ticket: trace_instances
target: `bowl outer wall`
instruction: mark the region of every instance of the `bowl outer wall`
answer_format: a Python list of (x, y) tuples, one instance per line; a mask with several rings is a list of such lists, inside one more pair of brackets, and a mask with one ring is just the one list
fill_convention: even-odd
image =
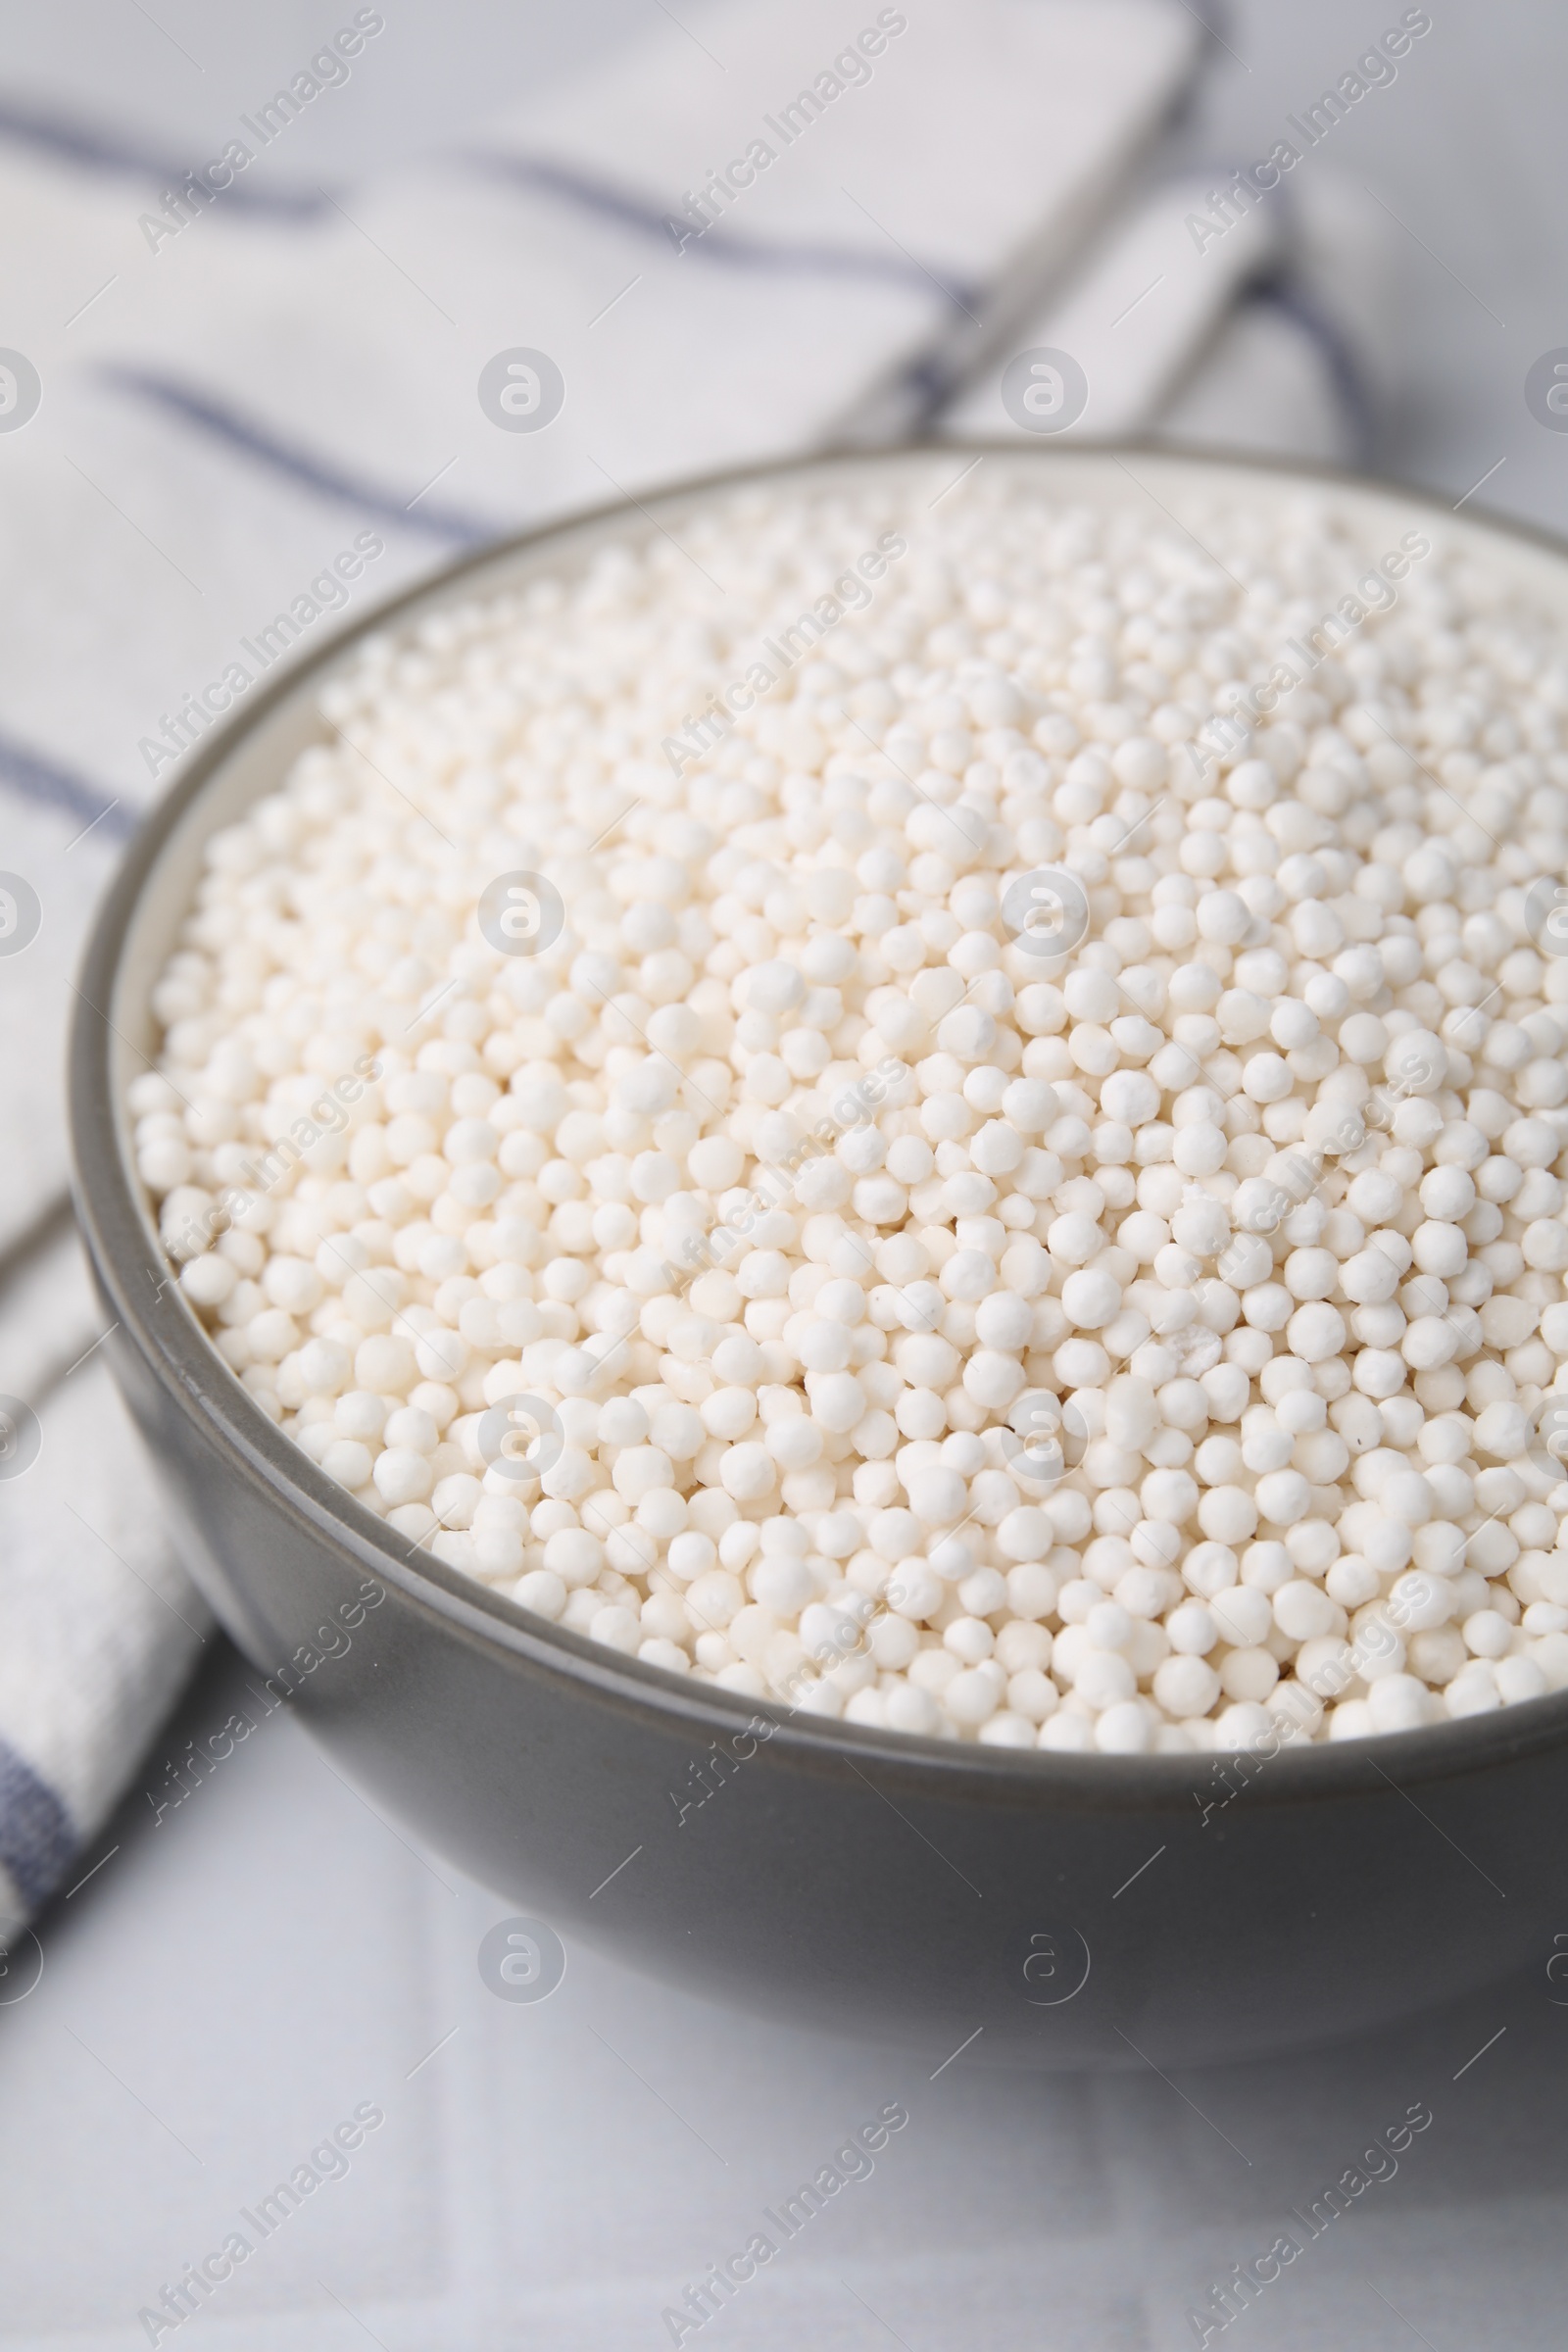
[[(107, 1310), (116, 1372), (160, 1469), (181, 1551), (222, 1621), (264, 1676), (286, 1663), (369, 1579), (384, 1596), (297, 1688), (306, 1721), (364, 1789), (478, 1880), (657, 1975), (733, 2002), (947, 2050), (983, 2025), (979, 2055), (1044, 2064), (1192, 2063), (1320, 2039), (1435, 2002), (1545, 1951), (1568, 1886), (1557, 1827), (1568, 1795), (1568, 1693), (1451, 1726), (1271, 1758), (1245, 1781), (1234, 1759), (1058, 1756), (905, 1739), (805, 1717), (664, 1675), (544, 1623), (403, 1542), (340, 1491), (270, 1423), (220, 1360), (163, 1269), (130, 1158), (122, 1091), (155, 1040), (146, 994), (187, 902), (205, 836), (276, 782), (295, 751), (331, 733), (313, 711), (319, 689), (368, 633), (579, 559), (603, 541), (672, 524), (733, 484), (962, 467), (971, 453), (954, 448), (806, 461), (684, 487), (478, 553), (348, 626), (206, 739), (133, 843), (88, 945), (72, 1043), (71, 1104), (79, 1214)], [(1552, 541), (1336, 473), (1154, 451), (988, 451), (1079, 496), (1127, 503), (1128, 463), (1160, 493), (1325, 488), (1367, 519), (1369, 559), (1415, 516), (1506, 562), (1568, 611), (1568, 565)]]

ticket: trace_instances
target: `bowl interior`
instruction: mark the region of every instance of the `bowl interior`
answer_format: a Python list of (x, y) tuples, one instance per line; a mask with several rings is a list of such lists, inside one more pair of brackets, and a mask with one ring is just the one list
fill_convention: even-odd
[[(372, 632), (405, 632), (429, 612), (578, 568), (605, 543), (679, 531), (684, 518), (758, 478), (811, 492), (843, 480), (877, 485), (915, 509), (956, 493), (976, 453), (957, 444), (882, 454), (847, 453), (692, 485), (557, 526), (472, 557), (367, 614), (250, 701), (198, 750), (130, 851), (88, 963), (86, 1022), (96, 1005), (108, 1017), (104, 1053), (110, 1102), (83, 1102), (78, 1030), (77, 1154), (87, 1223), (110, 1257), (130, 1252), (158, 1264), (156, 1224), (135, 1175), (125, 1090), (156, 1054), (159, 1031), (148, 1002), (193, 898), (207, 839), (277, 784), (301, 751), (333, 738), (318, 698)], [(1304, 491), (1324, 496), (1359, 540), (1368, 566), (1415, 526), (1447, 550), (1470, 553), (1568, 624), (1568, 553), (1549, 540), (1426, 497), (1316, 469), (1231, 459), (1194, 459), (1149, 449), (986, 448), (983, 465), (1069, 502), (1147, 513), (1152, 525), (1175, 520), (1202, 544), (1204, 505), (1220, 501), (1282, 511)], [(341, 1492), (275, 1429), (224, 1365), (176, 1292), (174, 1310), (222, 1393), (216, 1416), (253, 1464), (294, 1483), (318, 1529), (336, 1528), (362, 1555), (368, 1545), (448, 1618), (456, 1611), (480, 1636), (554, 1656), (657, 1705), (727, 1723), (757, 1703), (616, 1656), (537, 1619), (421, 1550), (412, 1566), (383, 1524)], [(1080, 1760), (881, 1734), (797, 1717), (786, 1719), (794, 1738), (960, 1768), (965, 1763), (1032, 1784), (1044, 1771), (1085, 1787)], [(1504, 1710), (1496, 1716), (1384, 1738), (1379, 1753), (1398, 1751), (1406, 1769), (1447, 1768), (1467, 1742), (1477, 1755), (1538, 1733), (1557, 1739), (1568, 1717), (1568, 1692)], [(1190, 1777), (1205, 1758), (1087, 1758), (1101, 1788)], [(1281, 1798), (1338, 1779), (1334, 1750), (1282, 1754), (1271, 1778)], [(156, 1353), (163, 1343), (138, 1316), (143, 1343)], [(112, 1135), (113, 1168), (104, 1165), (101, 1142)]]

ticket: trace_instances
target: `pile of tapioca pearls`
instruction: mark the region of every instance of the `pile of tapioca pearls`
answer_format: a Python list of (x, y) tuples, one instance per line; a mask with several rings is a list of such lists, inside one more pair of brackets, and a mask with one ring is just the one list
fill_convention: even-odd
[[(1536, 1433), (1568, 1352), (1563, 1205), (1568, 969), (1530, 936), (1527, 884), (1568, 864), (1562, 674), (1549, 624), (1471, 562), (1437, 551), (1270, 717), (1204, 771), (1189, 749), (1207, 718), (1338, 600), (1370, 560), (1326, 496), (1211, 504), (1185, 521), (1063, 505), (995, 462), (933, 509), (932, 487), (746, 491), (665, 537), (629, 537), (584, 568), (369, 641), (322, 702), (338, 737), (211, 843), (193, 908), (156, 993), (162, 1068), (131, 1086), (139, 1164), (182, 1282), (232, 1372), (331, 1478), (399, 1533), (552, 1621), (654, 1665), (858, 1724), (1014, 1745), (1128, 1752), (1248, 1745), (1284, 1714), (1320, 1739), (1400, 1730), (1568, 1686), (1568, 1491)], [(837, 578), (846, 616), (706, 755), (682, 761), (669, 741)], [(1071, 956), (1044, 963), (1002, 914), (1008, 883), (1045, 867), (1078, 878), (1092, 920)], [(566, 927), (537, 955), (503, 954), (477, 928), (486, 885), (518, 868), (552, 878)], [(367, 1054), (383, 1073), (274, 1186), (257, 1185), (258, 1155)], [(480, 1439), (487, 1411), (519, 1395), (541, 1401), (559, 1441), (542, 1478), (518, 1480)], [(1079, 1460), (1048, 1486), (1017, 1438), (1044, 1394), (1086, 1435)], [(1250, 1203), (1315, 1152), (1316, 1181), (1272, 1234), (1247, 1234)], [(691, 1245), (724, 1225), (722, 1261), (687, 1280)], [(869, 1111), (853, 1091), (890, 1062), (907, 1071)], [(824, 1142), (792, 1178), (769, 1177), (810, 1129)], [(894, 525), (908, 553), (856, 571)], [(1386, 1108), (1348, 1150), (1346, 1112)], [(233, 1224), (200, 1248), (220, 1198)]]

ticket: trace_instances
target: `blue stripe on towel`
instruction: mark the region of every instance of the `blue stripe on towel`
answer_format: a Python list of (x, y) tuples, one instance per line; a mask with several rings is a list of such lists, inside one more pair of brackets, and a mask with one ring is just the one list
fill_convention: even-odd
[(138, 810), (113, 799), (88, 780), (41, 757), (5, 736), (0, 736), (0, 791), (9, 791), (17, 797), (61, 811), (86, 826), (97, 825), (103, 834), (122, 840), (128, 838), (138, 822)]
[[(1353, 462), (1369, 464), (1377, 437), (1378, 418), (1375, 398), (1364, 367), (1348, 335), (1301, 284), (1294, 250), (1301, 241), (1299, 207), (1289, 183), (1283, 181), (1259, 200), (1269, 215), (1280, 214), (1285, 226), (1285, 253), (1262, 268), (1242, 290), (1239, 303), (1272, 310), (1300, 328), (1318, 348), (1324, 360), (1349, 434)], [(1222, 187), (1239, 168), (1229, 159), (1213, 165), (1214, 183)], [(1200, 166), (1193, 166), (1194, 174), (1207, 176)]]
[[(816, 244), (776, 244), (740, 236), (717, 224), (691, 238), (680, 252), (742, 270), (848, 275), (890, 282), (927, 292), (934, 288), (956, 307), (968, 309), (979, 303), (984, 289), (946, 276), (909, 257)], [(647, 237), (656, 237), (676, 251), (663, 216), (655, 207), (596, 177), (556, 162), (492, 151), (470, 152), (465, 160), (495, 177), (564, 198), (589, 213)]]
[[(686, 250), (720, 266), (747, 270), (845, 275), (876, 279), (921, 290), (934, 287), (957, 308), (973, 309), (985, 289), (951, 277), (909, 256), (812, 243), (771, 243), (741, 236), (718, 225), (694, 238)], [(176, 191), (190, 170), (137, 142), (40, 108), (0, 99), (0, 137), (34, 147), (57, 160), (91, 172), (130, 176)], [(666, 217), (656, 205), (558, 161), (490, 150), (466, 151), (460, 160), (490, 176), (553, 195), (641, 236), (667, 240)], [(220, 192), (223, 209), (302, 221), (321, 220), (334, 208), (331, 196), (320, 188), (275, 189), (235, 176)]]
[(386, 521), (390, 526), (468, 546), (498, 538), (511, 527), (508, 522), (432, 503), (412, 508), (393, 493), (336, 466), (331, 461), (272, 432), (270, 427), (221, 400), (152, 370), (113, 367), (99, 370), (103, 381), (164, 410), (294, 484)]
[(1363, 370), (1348, 342), (1337, 325), (1291, 276), (1288, 268), (1276, 275), (1265, 277), (1251, 290), (1251, 298), (1263, 307), (1271, 307), (1301, 328), (1320, 349), (1350, 428), (1353, 460), (1364, 465), (1369, 461), (1376, 435), (1376, 415)]
[(4, 1740), (0, 1739), (0, 1863), (7, 1869), (29, 1912), (42, 1903), (67, 1870), (77, 1844), (77, 1834), (61, 1799)]
[[(44, 110), (0, 100), (0, 138), (30, 145), (55, 159), (89, 171), (139, 178), (165, 189), (178, 189), (190, 167), (175, 164), (144, 147)], [(314, 219), (328, 212), (330, 200), (321, 190), (272, 190), (235, 178), (221, 191), (223, 208), (297, 220)]]

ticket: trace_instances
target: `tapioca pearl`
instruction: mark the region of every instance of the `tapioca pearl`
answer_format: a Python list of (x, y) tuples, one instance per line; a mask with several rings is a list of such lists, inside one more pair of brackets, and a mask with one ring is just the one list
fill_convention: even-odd
[(1294, 1572), (1294, 1564), (1284, 1543), (1277, 1541), (1263, 1541), (1248, 1544), (1239, 1560), (1239, 1579), (1244, 1584), (1268, 1597), (1289, 1580)]
[(1494, 1669), (1495, 1681), (1500, 1698), (1505, 1705), (1524, 1703), (1546, 1694), (1556, 1687), (1541, 1662), (1536, 1657), (1514, 1654), (1497, 1659)]
[(1443, 1700), (1448, 1716), (1457, 1719), (1495, 1710), (1502, 1702), (1494, 1669), (1490, 1661), (1473, 1657), (1448, 1683), (1443, 1692)]
[(1432, 1487), (1419, 1469), (1405, 1467), (1396, 1456), (1386, 1475), (1378, 1479), (1376, 1486), (1378, 1505), (1386, 1517), (1396, 1520), (1412, 1530), (1423, 1527), (1433, 1518), (1436, 1505)]
[(432, 1483), (430, 1463), (426, 1453), (408, 1446), (388, 1446), (376, 1457), (371, 1474), (376, 1490), (389, 1507), (423, 1501), (430, 1494)]
[(359, 1493), (370, 1480), (373, 1457), (369, 1446), (360, 1441), (339, 1437), (327, 1446), (320, 1458), (323, 1472), (350, 1493)]
[(1220, 1638), (1219, 1626), (1210, 1609), (1202, 1601), (1192, 1599), (1181, 1602), (1166, 1618), (1164, 1628), (1173, 1648), (1179, 1655), (1203, 1656), (1214, 1648)]
[(1266, 1473), (1258, 1479), (1255, 1491), (1256, 1507), (1264, 1521), (1279, 1528), (1288, 1528), (1305, 1516), (1310, 1506), (1311, 1490), (1308, 1481), (1297, 1470), (1281, 1469)]
[(386, 1333), (369, 1336), (355, 1349), (354, 1378), (359, 1390), (389, 1396), (406, 1396), (416, 1383), (418, 1376), (414, 1349), (408, 1340), (396, 1334)]
[(1095, 1717), (1063, 1707), (1053, 1713), (1041, 1727), (1038, 1736), (1038, 1745), (1048, 1752), (1070, 1753), (1091, 1753), (1095, 1747)]
[(344, 1440), (379, 1445), (389, 1412), (395, 1408), (386, 1395), (363, 1390), (352, 1390), (336, 1397), (333, 1413), (334, 1428)]
[(1268, 1647), (1255, 1644), (1228, 1648), (1217, 1655), (1217, 1666), (1223, 1694), (1233, 1702), (1263, 1703), (1281, 1681), (1281, 1665)]
[(1179, 1721), (1207, 1715), (1221, 1694), (1220, 1676), (1202, 1656), (1190, 1653), (1174, 1653), (1160, 1664), (1152, 1678), (1152, 1695), (1167, 1716)]
[(1460, 1630), (1467, 1648), (1475, 1656), (1495, 1661), (1507, 1656), (1513, 1642), (1513, 1628), (1506, 1617), (1494, 1608), (1485, 1608), (1474, 1612), (1465, 1620)]
[(591, 1639), (625, 1655), (636, 1656), (644, 1641), (637, 1612), (625, 1604), (612, 1602), (599, 1605), (586, 1627)]
[(1230, 1545), (1214, 1541), (1206, 1541), (1195, 1544), (1180, 1556), (1180, 1571), (1186, 1589), (1201, 1599), (1210, 1600), (1233, 1586), (1238, 1581), (1239, 1567), (1237, 1554)]
[(424, 1455), (433, 1454), (440, 1442), (440, 1431), (433, 1417), (421, 1408), (408, 1404), (389, 1413), (382, 1432), (383, 1445), (392, 1448), (406, 1447)]
[(276, 1366), (297, 1347), (301, 1336), (298, 1323), (281, 1308), (269, 1308), (251, 1318), (244, 1327), (250, 1359), (256, 1365)]
[(1218, 1484), (1199, 1498), (1199, 1527), (1214, 1541), (1234, 1548), (1254, 1534), (1257, 1527), (1257, 1502), (1240, 1484)]
[[(958, 1659), (944, 1646), (934, 1647), (921, 1646), (907, 1670), (908, 1683), (937, 1695), (945, 1694), (951, 1685), (964, 1669)], [(994, 1682), (988, 1677), (988, 1687), (995, 1687)]]
[(976, 1736), (980, 1743), (990, 1746), (1033, 1749), (1036, 1744), (1036, 1723), (1005, 1708), (983, 1722)]
[(1075, 1693), (1098, 1713), (1136, 1696), (1136, 1675), (1131, 1663), (1118, 1652), (1096, 1647), (1090, 1644), (1072, 1662), (1070, 1677)]
[(1418, 1729), (1440, 1717), (1441, 1710), (1430, 1690), (1417, 1676), (1403, 1672), (1396, 1672), (1378, 1678), (1369, 1686), (1367, 1703), (1374, 1729), (1380, 1732), (1400, 1732)]
[(1079, 1267), (1087, 1264), (1101, 1252), (1104, 1246), (1104, 1237), (1097, 1220), (1086, 1215), (1069, 1213), (1054, 1220), (1046, 1235), (1047, 1247), (1053, 1259), (1065, 1267)]
[(1153, 1747), (1156, 1719), (1152, 1711), (1141, 1699), (1132, 1698), (1110, 1705), (1100, 1714), (1095, 1724), (1095, 1747), (1102, 1752), (1120, 1754), (1142, 1754)]
[(1076, 1269), (1067, 1276), (1062, 1287), (1061, 1303), (1070, 1323), (1080, 1330), (1101, 1331), (1111, 1323), (1122, 1307), (1123, 1296), (1121, 1282), (1104, 1264), (1098, 1263)]
[(1331, 1563), (1324, 1575), (1324, 1588), (1331, 1598), (1346, 1608), (1353, 1609), (1376, 1597), (1382, 1588), (1383, 1576), (1363, 1554), (1346, 1553)]
[(928, 1691), (907, 1681), (883, 1695), (887, 1728), (920, 1737), (934, 1737), (942, 1727), (943, 1715), (936, 1698)]
[[(1208, 1719), (1191, 1720), (1177, 1728), (1185, 1735), (1187, 1748), (1205, 1753), (1243, 1750), (1267, 1754), (1280, 1733), (1272, 1709), (1256, 1702), (1233, 1700)], [(1297, 1736), (1294, 1718), (1286, 1717), (1282, 1735), (1288, 1740)]]

